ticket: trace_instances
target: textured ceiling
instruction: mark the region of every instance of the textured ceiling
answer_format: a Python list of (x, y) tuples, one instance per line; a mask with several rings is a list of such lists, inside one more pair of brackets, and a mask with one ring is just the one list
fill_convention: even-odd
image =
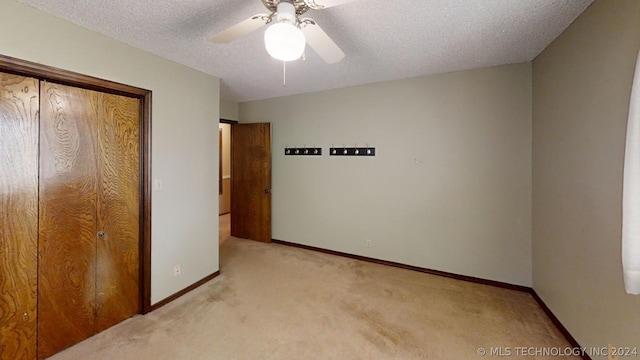
[(286, 88), (282, 85), (284, 64), (269, 57), (264, 48), (263, 35), (266, 27), (228, 44), (214, 44), (208, 41), (211, 36), (255, 14), (267, 12), (259, 0), (19, 0), (24, 3), (141, 49), (221, 78), (221, 98), (241, 102), (460, 70), (530, 61), (558, 36), (594, 0), (361, 0), (323, 10), (311, 10), (304, 16), (314, 18), (347, 55), (341, 62), (331, 65), (324, 63), (312, 49), (307, 48), (305, 60), (286, 63)]

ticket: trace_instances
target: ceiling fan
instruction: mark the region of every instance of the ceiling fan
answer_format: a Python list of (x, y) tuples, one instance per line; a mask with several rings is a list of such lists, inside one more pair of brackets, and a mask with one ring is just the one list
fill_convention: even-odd
[(227, 43), (250, 33), (267, 24), (271, 24), (265, 32), (265, 46), (268, 53), (276, 59), (284, 61), (292, 61), (301, 57), (307, 43), (327, 64), (335, 64), (344, 58), (345, 54), (316, 22), (310, 18), (299, 18), (309, 10), (318, 10), (348, 3), (356, 0), (261, 0), (270, 13), (257, 14), (217, 34), (210, 39), (213, 43)]

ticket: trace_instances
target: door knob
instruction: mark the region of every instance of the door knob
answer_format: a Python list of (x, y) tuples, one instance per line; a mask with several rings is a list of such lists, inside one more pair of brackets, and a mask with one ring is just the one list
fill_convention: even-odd
[(105, 233), (104, 231), (101, 231), (96, 234), (100, 237), (104, 237)]
[(265, 194), (269, 194), (271, 191), (271, 189), (265, 189), (264, 192)]

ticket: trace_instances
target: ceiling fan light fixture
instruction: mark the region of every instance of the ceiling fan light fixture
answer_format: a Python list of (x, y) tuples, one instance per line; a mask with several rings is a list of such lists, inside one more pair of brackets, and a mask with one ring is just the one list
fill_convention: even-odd
[(281, 61), (291, 61), (299, 59), (302, 55), (304, 53), (306, 42), (304, 35), (300, 29), (294, 25), (286, 22), (281, 22), (271, 25), (265, 32), (265, 47), (270, 56)]
[(304, 52), (306, 44), (306, 40), (304, 35), (297, 25), (298, 21), (296, 15), (296, 10), (293, 4), (288, 0), (282, 0), (277, 4), (276, 22), (267, 28), (264, 35), (266, 49), (270, 56), (281, 61), (291, 61), (296, 60), (301, 57)]

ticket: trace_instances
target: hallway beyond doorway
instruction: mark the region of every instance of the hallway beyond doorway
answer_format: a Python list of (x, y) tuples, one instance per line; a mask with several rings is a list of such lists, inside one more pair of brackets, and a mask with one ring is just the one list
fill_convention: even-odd
[(219, 242), (221, 245), (225, 241), (230, 238), (231, 234), (231, 215), (232, 214), (229, 213), (222, 215), (219, 216)]

